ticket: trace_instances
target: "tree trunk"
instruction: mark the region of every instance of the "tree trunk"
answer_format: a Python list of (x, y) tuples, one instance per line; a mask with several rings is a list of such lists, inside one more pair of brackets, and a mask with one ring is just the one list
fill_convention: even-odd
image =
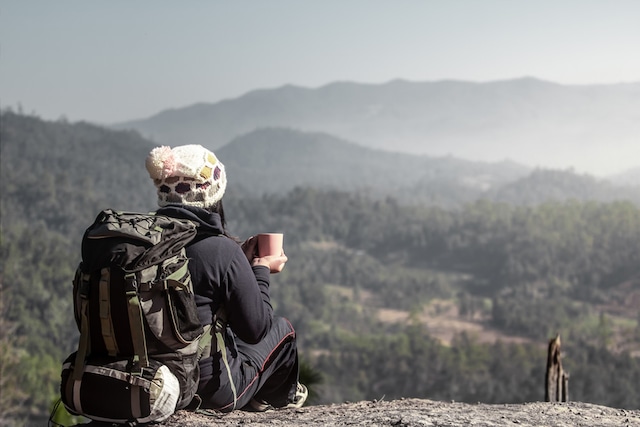
[(550, 402), (566, 402), (569, 400), (568, 387), (568, 381), (569, 375), (564, 372), (562, 365), (560, 347), (561, 349), (561, 342), (559, 334), (557, 336), (549, 341), (547, 364), (545, 384), (545, 401)]

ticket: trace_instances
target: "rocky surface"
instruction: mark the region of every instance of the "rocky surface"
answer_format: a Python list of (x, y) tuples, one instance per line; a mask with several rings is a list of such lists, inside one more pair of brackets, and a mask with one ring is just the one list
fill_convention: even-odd
[(565, 427), (586, 426), (593, 427), (598, 426), (609, 427), (640, 426), (640, 410), (626, 410), (579, 402), (559, 403), (536, 402), (521, 404), (470, 404), (451, 402), (443, 402), (420, 399), (401, 399), (390, 401), (369, 401), (321, 406), (310, 406), (295, 410), (278, 410), (261, 413), (238, 411), (224, 415), (217, 414), (205, 415), (187, 411), (179, 411), (161, 426), (166, 427), (193, 427), (216, 426), (234, 427), (247, 426), (257, 427), (266, 426), (396, 426), (402, 427), (445, 426), (548, 426)]

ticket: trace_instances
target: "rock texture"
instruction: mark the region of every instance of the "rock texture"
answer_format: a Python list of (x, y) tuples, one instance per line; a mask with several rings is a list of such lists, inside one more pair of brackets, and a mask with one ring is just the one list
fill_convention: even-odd
[(594, 427), (598, 426), (609, 427), (640, 426), (640, 410), (626, 410), (579, 402), (559, 403), (536, 402), (521, 404), (471, 404), (433, 401), (421, 399), (402, 399), (391, 401), (369, 401), (321, 406), (310, 406), (295, 410), (280, 410), (258, 413), (239, 411), (224, 415), (217, 414), (208, 416), (187, 411), (179, 411), (161, 426), (166, 427), (193, 427), (216, 426), (234, 427), (245, 426), (259, 427), (264, 426), (396, 426), (404, 427), (445, 426), (545, 426), (568, 427), (584, 426)]

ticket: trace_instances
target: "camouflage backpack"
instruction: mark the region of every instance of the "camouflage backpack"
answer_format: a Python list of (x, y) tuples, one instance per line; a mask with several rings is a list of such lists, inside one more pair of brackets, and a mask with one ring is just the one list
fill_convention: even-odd
[(69, 411), (95, 420), (120, 423), (129, 422), (143, 423), (166, 420), (175, 410), (187, 407), (196, 393), (199, 379), (198, 346), (212, 336), (204, 333), (198, 317), (184, 246), (196, 236), (196, 223), (154, 214), (127, 213), (104, 210), (86, 231), (82, 240), (82, 261), (77, 270), (73, 284), (74, 312), (80, 335), (78, 349), (67, 358), (63, 365), (61, 387), (62, 401)]

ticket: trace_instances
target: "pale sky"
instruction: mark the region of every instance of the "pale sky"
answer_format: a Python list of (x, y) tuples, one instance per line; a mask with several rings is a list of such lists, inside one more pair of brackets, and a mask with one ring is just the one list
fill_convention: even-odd
[(464, 80), (481, 82), (530, 76), (562, 84), (602, 84), (640, 81), (640, 0), (228, 0), (196, 0), (182, 1), (152, 0), (0, 0), (0, 107), (21, 108), (51, 121), (64, 116), (71, 121), (85, 120), (105, 124), (148, 117), (166, 109), (184, 107), (199, 102), (213, 103), (255, 90), (291, 84), (313, 88), (337, 81), (382, 83), (399, 78), (413, 81)]

